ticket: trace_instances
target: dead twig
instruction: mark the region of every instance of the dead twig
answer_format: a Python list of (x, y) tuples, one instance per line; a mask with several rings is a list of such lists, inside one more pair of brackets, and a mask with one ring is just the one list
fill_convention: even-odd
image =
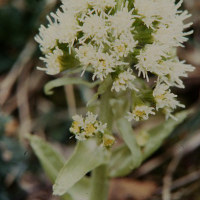
[[(172, 191), (185, 186), (200, 179), (200, 170), (193, 172), (189, 174), (174, 181), (173, 181), (172, 185), (171, 183), (170, 191)], [(161, 187), (157, 189), (157, 194), (160, 195), (162, 194), (163, 188)]]
[(76, 103), (74, 91), (74, 86), (72, 85), (68, 85), (64, 87), (65, 89), (65, 93), (68, 105), (68, 108), (69, 116), (72, 116), (76, 114), (77, 113), (76, 110)]
[(0, 104), (2, 107), (4, 103), (5, 103), (9, 96), (11, 91), (11, 89), (13, 85), (22, 71), (26, 65), (26, 64), (31, 58), (33, 54), (36, 49), (36, 44), (33, 40), (32, 38), (30, 39), (29, 39), (23, 50), (19, 56), (19, 57), (6, 77), (2, 83), (0, 87)]
[(184, 154), (176, 156), (175, 156), (170, 163), (167, 169), (166, 175), (164, 176), (163, 181), (163, 182), (162, 199), (165, 200), (171, 200), (171, 192), (170, 194), (171, 188), (173, 177), (173, 175), (183, 155)]

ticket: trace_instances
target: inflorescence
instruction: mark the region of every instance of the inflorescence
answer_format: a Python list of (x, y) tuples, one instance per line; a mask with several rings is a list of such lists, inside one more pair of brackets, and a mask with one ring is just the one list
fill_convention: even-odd
[[(171, 113), (178, 107), (185, 107), (175, 98), (178, 96), (171, 92), (170, 87), (174, 86), (180, 88), (185, 88), (181, 77), (187, 77), (187, 72), (193, 71), (194, 67), (185, 63), (177, 58), (175, 48), (183, 45), (187, 40), (186, 36), (191, 35), (193, 31), (184, 32), (184, 29), (191, 27), (192, 23), (184, 24), (184, 21), (191, 16), (187, 11), (180, 10), (183, 0), (176, 4), (174, 0), (131, 0), (127, 1), (107, 0), (62, 0), (62, 5), (55, 13), (51, 13), (47, 18), (49, 22), (47, 27), (41, 25), (38, 35), (34, 38), (40, 45), (41, 50), (45, 56), (41, 58), (46, 64), (46, 68), (37, 68), (45, 71), (50, 75), (55, 75), (74, 66), (68, 65), (70, 58), (77, 66), (82, 67), (82, 72), (81, 76), (88, 70), (93, 73), (93, 80), (98, 79), (104, 81), (109, 75), (113, 79), (111, 91), (116, 93), (130, 90), (133, 94), (133, 101), (131, 110), (126, 117), (129, 121), (134, 120), (147, 120), (149, 115), (154, 115), (156, 110), (160, 110), (168, 117), (176, 119)], [(92, 123), (87, 124), (92, 115), (88, 114), (88, 116), (85, 120), (81, 117), (75, 116), (71, 131), (75, 134), (77, 139), (83, 139), (94, 136), (98, 132), (103, 133), (102, 123), (95, 121), (97, 115), (93, 116)], [(147, 83), (152, 75), (156, 78), (155, 85), (150, 88), (145, 92), (140, 83), (142, 77)], [(148, 92), (148, 99), (146, 97)]]
[(84, 119), (82, 116), (78, 115), (73, 116), (73, 120), (74, 120), (70, 129), (70, 133), (71, 131), (75, 136), (75, 138), (81, 141), (97, 136), (98, 137), (101, 139), (101, 145), (108, 148), (112, 146), (114, 144), (115, 140), (115, 139), (112, 135), (108, 134), (108, 131), (106, 130), (107, 126), (107, 124), (102, 124), (102, 122), (97, 120), (97, 116), (99, 115), (95, 115), (91, 112), (87, 112), (86, 116)]

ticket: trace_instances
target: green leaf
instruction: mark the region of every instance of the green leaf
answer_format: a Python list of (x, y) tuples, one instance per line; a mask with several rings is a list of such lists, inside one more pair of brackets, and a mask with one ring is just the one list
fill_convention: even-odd
[[(65, 158), (60, 155), (52, 146), (41, 138), (37, 136), (32, 135), (28, 135), (27, 139), (28, 138), (30, 142), (30, 144), (43, 167), (47, 175), (53, 183), (54, 183), (59, 172), (64, 165), (65, 161)], [(68, 192), (69, 193), (64, 195), (61, 197), (65, 200), (88, 200), (90, 182), (89, 178), (84, 177), (73, 186)]]
[(169, 119), (166, 121), (148, 131), (149, 136), (149, 140), (148, 140), (146, 145), (143, 150), (143, 160), (144, 160), (150, 156), (153, 153), (161, 146), (163, 142), (171, 133), (174, 129), (186, 119), (188, 113), (187, 111), (183, 111), (178, 113), (174, 116), (179, 120), (175, 121), (174, 119)]
[(122, 136), (123, 139), (125, 143), (131, 152), (132, 154), (132, 162), (131, 162), (129, 167), (133, 169), (139, 167), (142, 161), (142, 155), (141, 150), (138, 144), (137, 143), (136, 139), (135, 134), (133, 131), (133, 129), (130, 122), (124, 117), (123, 117), (118, 120), (117, 121), (117, 127)]
[(98, 89), (98, 92), (95, 94), (94, 95), (88, 103), (87, 106), (93, 102), (93, 101), (97, 100), (99, 95), (103, 94), (105, 91), (106, 93), (106, 91), (110, 86), (112, 82), (112, 80), (110, 76), (108, 76), (100, 85)]
[(132, 156), (131, 152), (128, 147), (124, 144), (120, 146), (113, 150), (110, 162), (109, 163), (108, 169), (109, 173), (109, 177), (120, 177), (124, 176), (128, 174), (133, 170), (132, 165)]
[[(183, 112), (178, 113), (175, 115), (178, 120), (178, 121), (172, 120), (174, 119), (169, 119), (166, 121), (153, 128), (148, 131), (149, 138), (142, 152), (142, 161), (143, 161), (155, 152), (162, 144), (165, 139), (171, 134), (174, 129), (186, 119), (187, 115), (187, 111), (183, 111)], [(110, 162), (109, 163), (109, 176), (112, 177), (119, 177), (124, 176), (130, 173), (134, 168), (130, 168), (131, 165), (132, 167), (132, 154), (128, 147), (124, 144), (113, 150)]]
[(63, 77), (49, 82), (46, 84), (44, 88), (45, 94), (49, 95), (53, 94), (52, 88), (53, 90), (53, 88), (67, 85), (76, 84), (81, 84), (91, 88), (94, 87), (99, 84), (99, 81), (93, 82), (91, 83), (82, 79), (83, 78), (75, 78), (67, 77)]
[(40, 161), (41, 164), (51, 181), (54, 182), (57, 176), (65, 161), (65, 158), (63, 157), (57, 152), (45, 141), (39, 137), (38, 136), (30, 135), (28, 137), (30, 144), (34, 152), (37, 156)]
[(92, 139), (87, 140), (82, 142), (79, 142), (74, 153), (69, 160), (68, 160), (59, 173), (55, 183), (53, 187), (54, 195), (62, 195), (65, 193), (76, 183), (89, 172), (100, 165), (103, 164), (107, 163), (109, 158), (109, 152), (105, 149), (99, 146), (97, 146), (96, 141)]
[[(90, 179), (86, 177), (85, 177), (80, 180), (70, 189), (69, 190), (67, 193), (71, 196), (73, 200), (88, 200), (90, 196)], [(64, 197), (66, 195), (65, 193)]]
[[(29, 139), (31, 147), (38, 158), (42, 166), (50, 180), (53, 182), (55, 181), (57, 176), (65, 161), (64, 157), (63, 157), (50, 146), (50, 144), (49, 144), (39, 137), (37, 136), (32, 135), (28, 135), (27, 138)], [(73, 200), (69, 194), (65, 194), (62, 198), (65, 200)]]
[[(129, 109), (130, 105), (126, 98), (121, 98), (117, 100), (111, 100), (112, 110), (114, 114), (117, 126), (118, 129), (124, 141), (127, 146), (128, 147), (121, 152), (120, 153), (120, 149), (117, 153), (121, 154), (123, 156), (127, 157), (127, 155), (131, 153), (132, 155), (129, 160), (129, 162), (126, 162), (119, 166), (118, 163), (113, 162), (118, 165), (119, 168), (117, 172), (118, 176), (122, 176), (128, 172), (126, 171), (130, 172), (130, 169), (133, 169), (137, 167), (141, 164), (142, 158), (141, 150), (139, 146), (136, 141), (135, 135), (132, 128), (131, 123), (124, 117)], [(114, 173), (113, 168), (111, 166), (112, 172), (112, 176)]]

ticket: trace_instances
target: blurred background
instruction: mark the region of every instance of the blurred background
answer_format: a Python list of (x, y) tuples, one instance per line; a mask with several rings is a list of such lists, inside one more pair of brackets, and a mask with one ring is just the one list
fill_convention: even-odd
[[(59, 200), (59, 197), (52, 196), (52, 184), (46, 176), (37, 158), (34, 154), (27, 141), (24, 137), (27, 133), (35, 134), (48, 140), (60, 152), (67, 158), (71, 155), (75, 145), (75, 140), (70, 138), (69, 128), (71, 124), (71, 116), (76, 113), (85, 113), (85, 104), (94, 92), (84, 87), (78, 86), (68, 86), (54, 89), (54, 94), (50, 96), (46, 96), (43, 91), (44, 84), (57, 77), (47, 75), (43, 72), (37, 70), (35, 66), (43, 66), (43, 64), (39, 59), (41, 53), (36, 43), (33, 38), (38, 32), (38, 28), (41, 23), (46, 24), (46, 16), (50, 11), (54, 11), (59, 6), (59, 1), (55, 0), (0, 0), (0, 118), (0, 200)], [(193, 16), (188, 20), (193, 21), (194, 34), (189, 39), (184, 48), (178, 48), (178, 54), (181, 60), (185, 60), (190, 64), (196, 67), (195, 71), (189, 74), (189, 78), (184, 78), (184, 82), (187, 87), (183, 90), (175, 89), (174, 91), (191, 112), (186, 121), (178, 127), (165, 142), (161, 148), (152, 156), (137, 170), (125, 178), (115, 179), (111, 181), (109, 200), (157, 200), (162, 199), (162, 192), (166, 190), (171, 192), (173, 200), (200, 200), (200, 102), (199, 98), (200, 84), (200, 0), (184, 0), (184, 6)], [(158, 119), (144, 123), (146, 127), (154, 125)], [(141, 125), (135, 124), (136, 130)]]

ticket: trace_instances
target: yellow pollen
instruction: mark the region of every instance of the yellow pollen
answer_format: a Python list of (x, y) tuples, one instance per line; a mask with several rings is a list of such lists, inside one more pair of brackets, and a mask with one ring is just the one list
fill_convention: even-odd
[(134, 111), (136, 116), (143, 117), (145, 115), (145, 111), (142, 111), (136, 110)]
[(106, 63), (105, 60), (101, 59), (98, 60), (102, 63), (103, 68), (104, 67), (106, 67)]
[(122, 46), (117, 46), (117, 50), (120, 52), (124, 52), (124, 47)]
[(94, 134), (96, 130), (96, 129), (92, 123), (91, 123), (87, 124), (87, 125), (85, 129), (86, 134), (90, 134), (90, 133)]
[(161, 95), (157, 95), (156, 98), (159, 99), (163, 100), (165, 97), (162, 93)]
[(78, 121), (74, 121), (72, 124), (73, 130), (73, 132), (78, 133), (82, 132), (81, 131), (80, 124)]
[(114, 143), (115, 141), (112, 139), (105, 139), (104, 141), (104, 145), (107, 147), (111, 147)]

